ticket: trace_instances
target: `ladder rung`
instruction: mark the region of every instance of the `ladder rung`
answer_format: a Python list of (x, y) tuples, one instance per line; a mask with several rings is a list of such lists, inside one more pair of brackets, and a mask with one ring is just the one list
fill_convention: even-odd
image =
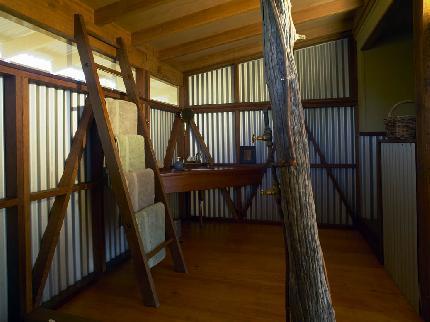
[(95, 65), (97, 69), (102, 70), (106, 72), (117, 76), (122, 77), (122, 73), (121, 72), (110, 68), (99, 64), (95, 64)]
[(92, 31), (89, 30), (87, 31), (88, 35), (97, 40), (108, 45), (117, 49), (120, 47), (115, 43), (106, 38), (103, 37), (97, 34)]
[(160, 250), (166, 247), (174, 241), (174, 239), (172, 238), (163, 242), (157, 246), (151, 251), (146, 254), (147, 258), (149, 259), (156, 255)]

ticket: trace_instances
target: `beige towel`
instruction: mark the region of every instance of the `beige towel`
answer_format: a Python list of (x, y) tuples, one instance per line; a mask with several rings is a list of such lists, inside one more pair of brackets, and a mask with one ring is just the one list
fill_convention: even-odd
[(130, 197), (132, 201), (134, 212), (138, 212), (144, 208), (154, 204), (155, 195), (154, 186), (154, 173), (152, 169), (145, 169), (140, 171), (130, 172), (126, 173), (127, 186), (129, 191)]
[(122, 100), (118, 100), (106, 98), (106, 105), (113, 131), (115, 136), (122, 135), (133, 134), (137, 134), (137, 125), (138, 123), (137, 108), (135, 104), (127, 101)]
[(139, 171), (145, 169), (145, 141), (143, 136), (137, 135), (120, 135), (116, 137), (116, 139), (123, 170), (125, 172), (132, 172)]
[[(139, 230), (142, 240), (144, 248), (145, 253), (150, 252), (163, 242), (165, 241), (165, 208), (163, 203), (157, 203), (153, 205), (145, 208), (135, 214)], [(165, 249), (163, 248), (154, 256), (148, 261), (149, 266), (152, 267), (156, 265), (164, 259), (166, 255)]]

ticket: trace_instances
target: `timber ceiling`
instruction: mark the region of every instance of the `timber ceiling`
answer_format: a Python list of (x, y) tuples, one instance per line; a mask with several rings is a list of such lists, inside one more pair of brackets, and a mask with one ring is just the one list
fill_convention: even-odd
[[(136, 47), (147, 46), (153, 47), (158, 53), (159, 59), (182, 71), (197, 70), (208, 66), (219, 65), (241, 60), (246, 57), (260, 56), (262, 52), (262, 29), (259, 0), (119, 0), (81, 0), (94, 9), (94, 19), (96, 24), (102, 25), (110, 23), (114, 23), (131, 32), (133, 43)], [(293, 0), (293, 18), (299, 33), (307, 37), (305, 43), (310, 43), (321, 39), (328, 38), (351, 31), (357, 10), (362, 6), (364, 0)]]
[[(182, 71), (196, 70), (209, 66), (220, 65), (240, 60), (246, 57), (262, 55), (262, 29), (259, 0), (100, 0), (80, 0), (94, 9), (94, 17), (95, 23), (101, 26), (112, 23), (118, 25), (132, 33), (133, 44), (137, 47), (154, 48), (159, 55), (159, 59)], [(309, 43), (328, 38), (351, 31), (357, 10), (363, 5), (363, 0), (292, 0), (293, 8), (293, 16), (298, 32), (308, 37), (302, 44)]]

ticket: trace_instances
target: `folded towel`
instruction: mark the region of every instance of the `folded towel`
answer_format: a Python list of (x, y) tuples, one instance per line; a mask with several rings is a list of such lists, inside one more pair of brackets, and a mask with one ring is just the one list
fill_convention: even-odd
[(137, 135), (118, 135), (116, 139), (123, 170), (125, 172), (133, 172), (145, 169), (145, 141), (143, 136)]
[(127, 101), (122, 100), (118, 100), (106, 98), (106, 105), (113, 131), (115, 136), (122, 135), (133, 134), (137, 134), (137, 125), (138, 121), (137, 112), (137, 108), (135, 104)]
[[(145, 253), (150, 252), (163, 242), (165, 241), (165, 207), (163, 203), (157, 203), (143, 209), (135, 214), (137, 223), (142, 240), (144, 248)], [(149, 259), (148, 264), (151, 267), (155, 266), (165, 258), (166, 254), (164, 247), (156, 255)]]
[(152, 169), (145, 169), (138, 171), (132, 172), (128, 172), (125, 174), (128, 188), (130, 196), (133, 206), (134, 212), (138, 212), (144, 208), (154, 204), (155, 195), (154, 186), (154, 173)]

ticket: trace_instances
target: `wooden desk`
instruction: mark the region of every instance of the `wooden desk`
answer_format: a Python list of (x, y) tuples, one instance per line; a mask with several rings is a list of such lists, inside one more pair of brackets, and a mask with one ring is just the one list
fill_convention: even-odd
[[(213, 189), (220, 189), (230, 210), (235, 218), (242, 219), (246, 216), (246, 212), (251, 204), (254, 197), (261, 182), (266, 169), (266, 165), (261, 164), (257, 165), (239, 165), (217, 166), (213, 168), (198, 168), (181, 171), (161, 171), (161, 176), (166, 193), (198, 191)], [(243, 206), (240, 187), (252, 185), (252, 190), (251, 194)], [(227, 189), (229, 187), (234, 187), (236, 192), (235, 195), (235, 203), (231, 198), (230, 194)], [(199, 194), (199, 199), (202, 198), (200, 205), (202, 208), (203, 194)], [(199, 210), (200, 220), (202, 223), (202, 209)]]
[(161, 175), (166, 193), (183, 192), (205, 190), (230, 187), (238, 187), (250, 185), (259, 185), (261, 181), (266, 168), (264, 165), (233, 165), (229, 166), (216, 166), (212, 169), (206, 168), (199, 168), (181, 171), (162, 171)]

